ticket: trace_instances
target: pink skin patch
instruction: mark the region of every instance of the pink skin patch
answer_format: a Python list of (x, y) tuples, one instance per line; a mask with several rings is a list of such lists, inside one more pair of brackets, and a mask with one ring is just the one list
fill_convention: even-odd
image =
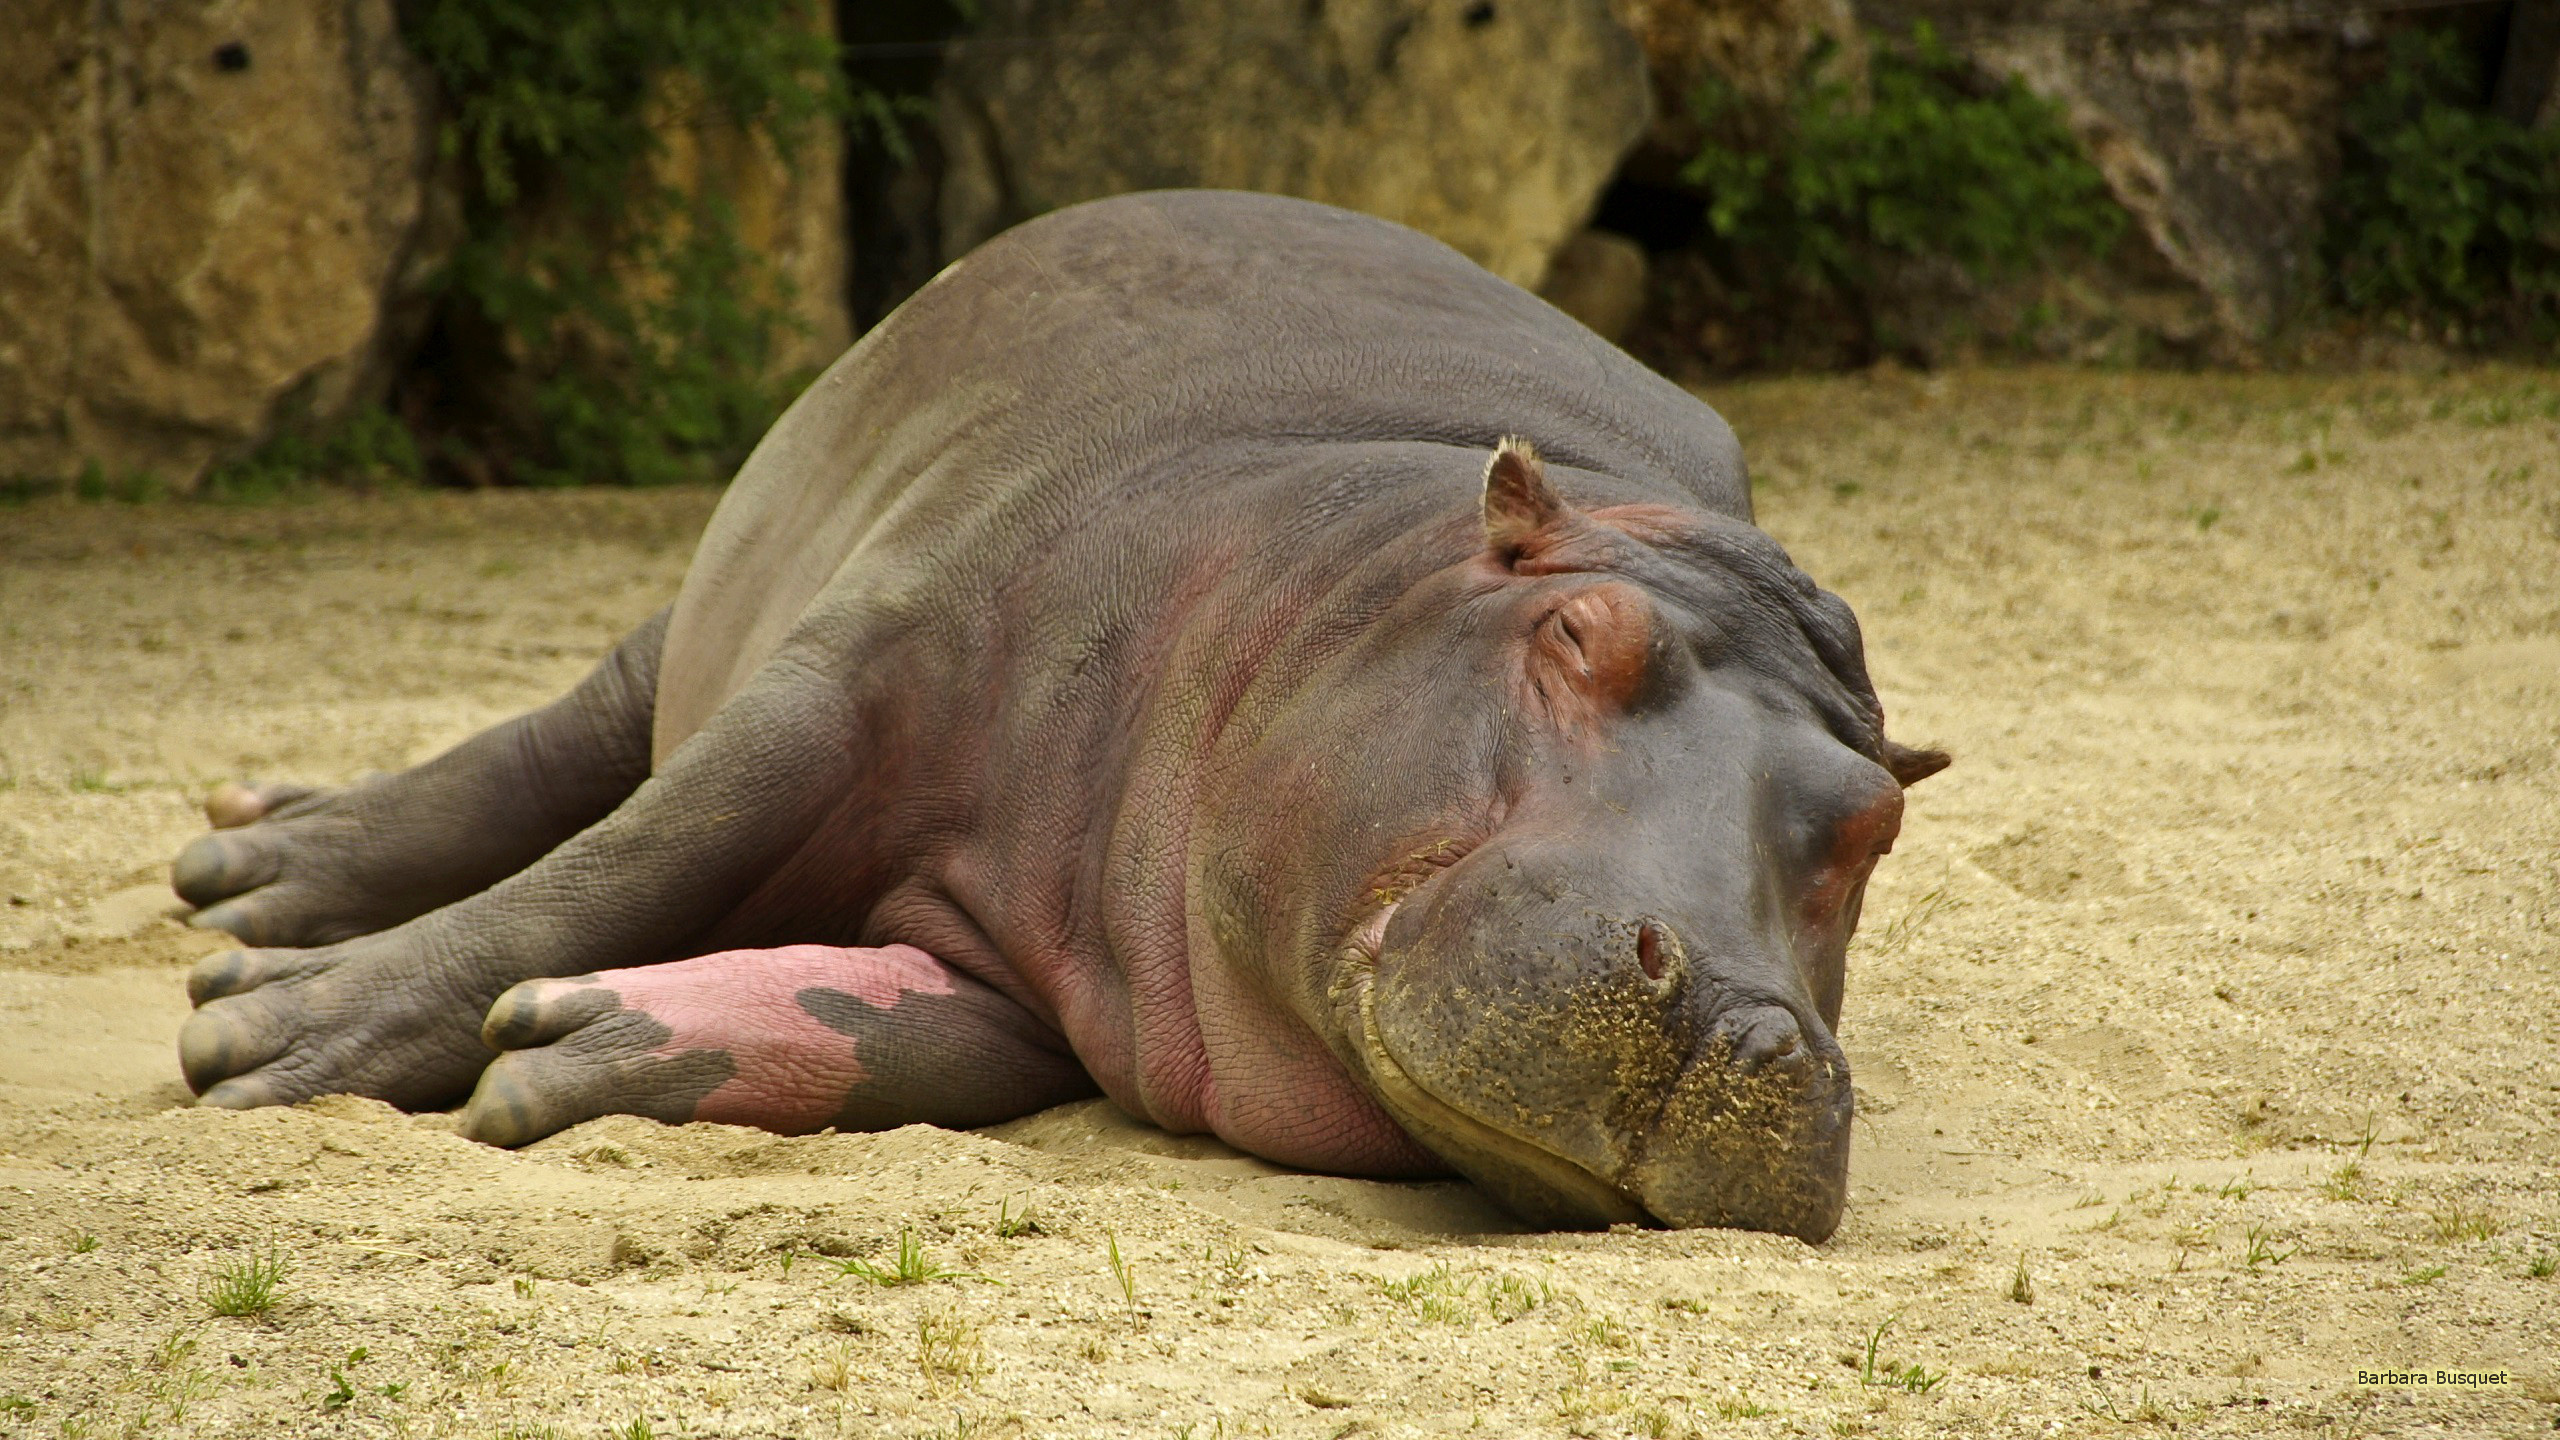
[(914, 947), (846, 948), (799, 944), (775, 949), (726, 951), (662, 965), (599, 972), (592, 981), (615, 992), (624, 1008), (646, 1014), (674, 1032), (653, 1054), (664, 1056), (705, 1049), (727, 1050), (737, 1066), (733, 1076), (701, 1099), (695, 1120), (758, 1126), (787, 1134), (823, 1129), (840, 1114), (851, 1091), (868, 1079), (853, 1039), (814, 1019), (797, 999), (807, 989), (835, 990), (886, 1011), (908, 993), (950, 995), (955, 989), (942, 963)]

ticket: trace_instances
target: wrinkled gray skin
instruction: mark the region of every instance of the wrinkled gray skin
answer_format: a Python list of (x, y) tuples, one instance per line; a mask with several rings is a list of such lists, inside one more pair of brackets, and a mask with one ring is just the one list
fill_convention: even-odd
[(419, 1108), (470, 1098), (469, 1133), (512, 1144), (612, 1111), (771, 1125), (985, 1123), (1100, 1089), (1134, 1114), (1297, 1166), (1393, 1176), (1461, 1171), (1535, 1221), (1741, 1225), (1825, 1238), (1844, 1199), (1852, 1091), (1834, 1031), (1862, 883), (1899, 823), (1901, 787), (1945, 762), (1886, 742), (1852, 618), (1753, 527), (1739, 451), (1715, 414), (1551, 309), (1426, 238), (1374, 219), (1273, 197), (1191, 191), (1131, 196), (1061, 211), (1004, 235), (939, 277), (816, 382), (756, 451), (716, 514), (674, 607), (633, 634), (575, 693), (411, 771), (333, 793), (227, 786), (176, 871), (180, 891), (253, 946), (200, 966), (181, 1061), (206, 1104), (253, 1106), (348, 1090)]

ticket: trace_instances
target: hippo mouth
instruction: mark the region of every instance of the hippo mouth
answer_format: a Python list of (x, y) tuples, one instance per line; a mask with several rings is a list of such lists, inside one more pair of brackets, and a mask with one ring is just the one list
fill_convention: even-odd
[(1354, 1048), (1377, 1100), (1408, 1133), (1526, 1220), (1557, 1228), (1594, 1228), (1618, 1223), (1657, 1224), (1662, 1223), (1621, 1188), (1561, 1154), (1469, 1114), (1430, 1091), (1391, 1050), (1377, 1022), (1375, 972), (1387, 925), (1401, 902), (1390, 901), (1360, 926), (1342, 952), (1350, 997), (1356, 1004), (1357, 1025), (1351, 1028)]

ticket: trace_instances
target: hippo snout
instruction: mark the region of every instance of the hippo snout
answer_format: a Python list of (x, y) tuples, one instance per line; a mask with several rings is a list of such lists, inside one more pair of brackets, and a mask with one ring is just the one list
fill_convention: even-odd
[(1844, 1205), (1852, 1097), (1847, 1060), (1808, 997), (1790, 992), (1785, 965), (1749, 946), (1689, 941), (1709, 928), (1645, 915), (1597, 917), (1568, 903), (1478, 903), (1490, 887), (1423, 897), (1385, 926), (1379, 958), (1361, 999), (1360, 1050), (1376, 1093), (1408, 1131), (1517, 1212), (1544, 1224), (1586, 1226), (1625, 1222), (1760, 1229), (1821, 1241), (1836, 1229)]
[(1836, 1230), (1845, 1204), (1853, 1098), (1848, 1063), (1818, 1019), (1772, 1004), (1743, 1004), (1716, 1016), (1705, 1043), (1675, 1082), (1653, 1121), (1633, 1141), (1634, 1154), (1618, 1180), (1658, 1220), (1674, 1227), (1719, 1226), (1774, 1231), (1819, 1244)]

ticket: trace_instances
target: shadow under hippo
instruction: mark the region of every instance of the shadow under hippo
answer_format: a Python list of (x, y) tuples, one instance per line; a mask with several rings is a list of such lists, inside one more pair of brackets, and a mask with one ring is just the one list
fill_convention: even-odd
[(467, 1102), (466, 1133), (514, 1146), (607, 1112), (812, 1130), (993, 1123), (1101, 1091), (1133, 1115), (1298, 1167), (1385, 1177), (1461, 1172), (1533, 1222), (1732, 1225), (1827, 1238), (1844, 1203), (1853, 1092), (1835, 1030), (1864, 881), (1897, 832), (1905, 787), (1946, 761), (1887, 741), (1853, 617), (1754, 527), (1738, 445), (1715, 413), (1554, 310), (1426, 237), (1372, 218), (1268, 195), (1169, 191), (1094, 202), (1026, 223), (947, 270), (838, 361), (773, 427), (720, 504), (674, 605), (624, 640), (574, 692), (408, 771), (337, 790), (225, 785), (174, 872), (179, 893), (248, 945), (197, 967), (181, 1065), (205, 1104), (247, 1108), (348, 1091), (415, 1108)]

